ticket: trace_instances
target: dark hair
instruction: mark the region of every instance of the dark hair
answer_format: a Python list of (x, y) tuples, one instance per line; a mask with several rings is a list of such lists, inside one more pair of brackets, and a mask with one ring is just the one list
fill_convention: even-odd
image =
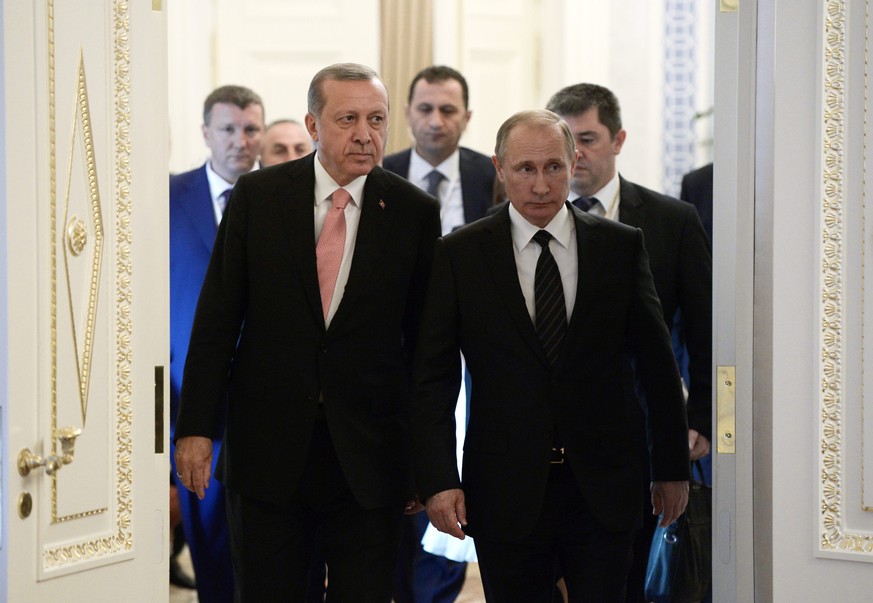
[(232, 85), (227, 85), (215, 89), (209, 94), (204, 102), (203, 115), (204, 124), (208, 126), (211, 118), (212, 110), (215, 104), (220, 103), (232, 104), (243, 110), (251, 104), (259, 105), (263, 112), (263, 103), (259, 95), (248, 88), (242, 86)]
[(588, 83), (582, 83), (565, 87), (553, 95), (547, 105), (548, 109), (562, 116), (576, 116), (586, 112), (593, 107), (597, 107), (599, 121), (608, 129), (612, 138), (622, 129), (621, 111), (618, 100), (610, 90), (602, 86)]
[(550, 110), (537, 109), (517, 112), (505, 121), (500, 127), (497, 134), (495, 148), (495, 155), (499, 162), (503, 162), (507, 139), (511, 130), (520, 125), (526, 125), (542, 127), (547, 127), (557, 125), (565, 139), (570, 164), (572, 164), (576, 149), (576, 144), (570, 126), (558, 115)]
[(321, 69), (313, 78), (310, 84), (307, 97), (309, 112), (318, 118), (326, 103), (322, 88), (323, 82), (328, 80), (345, 81), (367, 81), (374, 80), (382, 83), (387, 95), (387, 89), (382, 82), (377, 72), (369, 67), (353, 63), (338, 63)]
[(418, 81), (423, 79), (429, 83), (438, 83), (453, 79), (460, 83), (462, 90), (462, 95), (465, 109), (468, 109), (469, 95), (469, 91), (467, 81), (461, 73), (449, 66), (429, 66), (417, 73), (410, 84), (408, 96), (408, 103), (411, 104), (415, 87)]

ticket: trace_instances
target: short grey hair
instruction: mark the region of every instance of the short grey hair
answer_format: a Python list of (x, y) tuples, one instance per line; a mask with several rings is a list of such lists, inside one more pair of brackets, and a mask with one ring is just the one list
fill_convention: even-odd
[(323, 83), (328, 80), (345, 81), (378, 81), (386, 91), (387, 97), (387, 89), (376, 71), (364, 65), (353, 63), (338, 63), (323, 68), (314, 76), (310, 84), (307, 97), (308, 105), (308, 112), (319, 118), (326, 102), (323, 92)]
[(576, 145), (572, 132), (568, 124), (558, 115), (551, 111), (543, 109), (537, 109), (517, 112), (505, 121), (499, 128), (496, 139), (495, 152), (498, 161), (502, 163), (506, 148), (506, 143), (511, 130), (520, 125), (525, 125), (539, 127), (547, 127), (557, 125), (560, 129), (565, 139), (569, 159), (572, 164), (575, 155)]

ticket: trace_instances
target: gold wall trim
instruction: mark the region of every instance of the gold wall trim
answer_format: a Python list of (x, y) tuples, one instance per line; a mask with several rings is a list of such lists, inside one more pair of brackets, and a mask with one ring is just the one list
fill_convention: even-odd
[[(54, 569), (133, 550), (132, 513), (132, 393), (132, 269), (131, 254), (132, 232), (131, 218), (130, 59), (130, 13), (129, 0), (113, 0), (110, 24), (112, 28), (112, 61), (113, 111), (110, 126), (114, 143), (113, 175), (114, 179), (113, 266), (115, 271), (114, 290), (107, 298), (114, 306), (115, 333), (107, 338), (115, 357), (114, 407), (115, 447), (115, 480), (112, 528), (108, 534), (54, 548), (46, 547), (43, 551), (43, 569)], [(51, 420), (53, 429), (57, 424), (57, 225), (56, 221), (57, 193), (55, 126), (55, 43), (54, 0), (46, 0), (48, 21), (49, 129), (50, 160), (51, 252)], [(92, 212), (99, 207), (99, 197), (94, 196), (96, 189), (96, 171), (92, 172), (89, 165), (88, 175)], [(53, 519), (62, 522), (89, 517), (109, 510), (96, 509)], [(52, 510), (57, 508), (57, 490), (55, 482), (52, 488)], [(79, 86), (84, 86), (84, 70), (82, 70)], [(93, 146), (85, 154), (93, 159)], [(92, 272), (92, 294), (96, 295)], [(96, 304), (96, 298), (91, 297), (88, 304)]]
[[(843, 224), (846, 137), (845, 117), (847, 102), (846, 95), (847, 13), (845, 0), (827, 0), (823, 17), (824, 34), (823, 91), (823, 158), (821, 214), (823, 228), (820, 242), (821, 278), (820, 320), (822, 333), (820, 362), (821, 380), (820, 417), (820, 495), (819, 550), (825, 552), (858, 553), (873, 554), (873, 535), (849, 529), (846, 524), (846, 499), (844, 491), (843, 439), (843, 369), (844, 289), (845, 268), (843, 242), (845, 238)], [(866, 97), (866, 69), (864, 83)], [(869, 3), (865, 2), (865, 14)], [(866, 151), (866, 129), (864, 144)], [(864, 119), (866, 123), (866, 103)]]
[(132, 394), (133, 390), (132, 371), (132, 276), (133, 272), (131, 252), (132, 236), (131, 164), (130, 53), (129, 39), (130, 31), (130, 14), (128, 0), (114, 0), (114, 31), (115, 165), (115, 203), (116, 225), (115, 258), (115, 297), (117, 301), (116, 336), (116, 383), (117, 401), (116, 424), (117, 465), (116, 472), (118, 545), (125, 550), (132, 550), (134, 542), (131, 528), (133, 503), (132, 493), (133, 481), (132, 458)]
[[(70, 157), (67, 176), (67, 193), (65, 201), (65, 222), (73, 226), (77, 223), (70, 221), (70, 195), (77, 134), (81, 135), (84, 151), (85, 170), (88, 178), (88, 191), (90, 206), (90, 220), (93, 232), (87, 314), (85, 318), (84, 333), (78, 331), (72, 302), (73, 292), (70, 276), (70, 259), (68, 252), (76, 254), (75, 238), (71, 237), (68, 245), (63, 245), (65, 271), (74, 346), (79, 387), (79, 396), (82, 427), (86, 425), (87, 410), (94, 334), (95, 329), (104, 238), (102, 209), (98, 184), (97, 169), (87, 90), (84, 58), (81, 48), (78, 62), (74, 126), (71, 134)], [(83, 220), (79, 226), (87, 233), (87, 226)], [(80, 336), (82, 336), (82, 346), (80, 351)]]

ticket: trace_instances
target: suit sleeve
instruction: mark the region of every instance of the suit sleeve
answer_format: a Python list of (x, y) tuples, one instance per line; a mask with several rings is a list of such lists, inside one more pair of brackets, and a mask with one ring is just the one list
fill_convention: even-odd
[(697, 211), (690, 207), (681, 235), (681, 247), (678, 254), (679, 268), (679, 296), (678, 301), (681, 312), (689, 360), (689, 394), (687, 402), (687, 416), (689, 426), (711, 440), (712, 352), (712, 261), (709, 243)]
[(418, 492), (423, 500), (440, 491), (461, 487), (457, 468), (454, 414), (460, 387), (459, 315), (456, 288), (449, 258), (443, 239), (438, 239), (422, 320), (421, 334), (417, 348), (413, 384), (411, 423)]
[(174, 436), (176, 440), (182, 437), (194, 435), (212, 437), (223, 416), (226, 399), (227, 378), (245, 314), (246, 284), (246, 206), (244, 181), (240, 180), (234, 188), (226, 213), (219, 227), (209, 264), (197, 304), (183, 376), (179, 415)]
[(644, 398), (647, 434), (650, 448), (651, 476), (653, 481), (680, 481), (689, 479), (689, 453), (687, 435), (687, 423), (681, 381), (672, 348), (671, 338), (663, 319), (662, 311), (650, 270), (642, 232), (637, 229), (636, 240), (634, 286), (634, 299), (631, 309), (631, 339), (634, 356), (645, 394)]

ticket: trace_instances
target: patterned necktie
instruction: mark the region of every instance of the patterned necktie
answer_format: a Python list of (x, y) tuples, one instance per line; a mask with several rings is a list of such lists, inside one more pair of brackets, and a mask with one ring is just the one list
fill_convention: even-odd
[(346, 224), (344, 211), (351, 198), (348, 192), (342, 188), (338, 188), (332, 195), (332, 207), (326, 216), (316, 248), (318, 279), (324, 317), (327, 319), (343, 255), (346, 231)]
[(552, 367), (557, 362), (563, 337), (567, 327), (567, 317), (561, 276), (556, 262), (549, 249), (549, 243), (552, 238), (551, 234), (544, 230), (540, 230), (533, 237), (534, 241), (540, 245), (541, 251), (536, 267), (534, 288), (535, 298), (535, 325), (538, 336)]
[(576, 207), (585, 212), (589, 212), (599, 201), (596, 197), (588, 198), (584, 197), (580, 197), (573, 201), (573, 203)]
[(440, 198), (438, 191), (441, 181), (446, 178), (443, 174), (436, 170), (432, 170), (426, 177), (428, 183), (426, 192), (440, 200)]

